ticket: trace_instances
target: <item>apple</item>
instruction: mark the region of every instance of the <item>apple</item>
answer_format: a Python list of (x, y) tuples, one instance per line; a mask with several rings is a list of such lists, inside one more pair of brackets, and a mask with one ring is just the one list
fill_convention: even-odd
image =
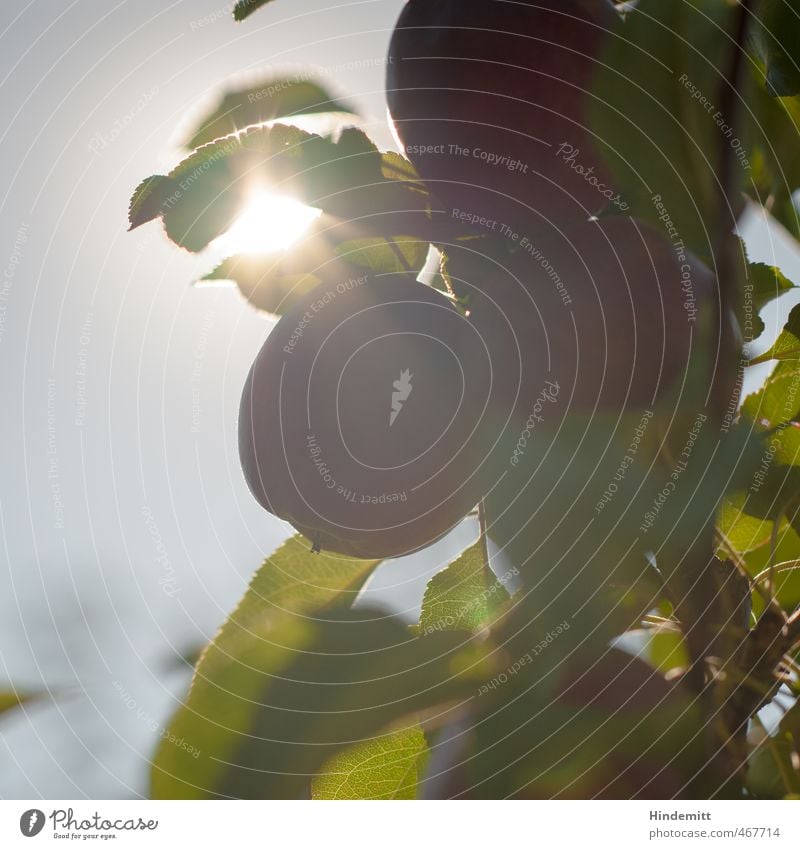
[(450, 529), (480, 501), (491, 385), (490, 359), (475, 329), (442, 293), (400, 274), (374, 278), (366, 275), (318, 286), (295, 304), (272, 330), (251, 369), (242, 396), (239, 421), (239, 449), (246, 482), (262, 506), (306, 535), (315, 547), (355, 557), (378, 558), (400, 556), (429, 545)]
[(539, 218), (586, 217), (605, 208), (624, 213), (628, 206), (619, 195), (600, 159), (599, 146), (588, 128), (587, 107), (592, 75), (605, 39), (618, 18), (613, 5), (605, 0), (530, 0), (516, 3), (503, 0), (410, 0), (403, 9), (391, 39), (386, 84), (389, 112), (398, 141), (451, 218), (466, 214), (516, 226), (527, 225)]
[[(473, 243), (451, 248), (448, 263), (463, 291), (472, 279), (480, 286), (470, 291), (470, 317), (496, 364), (495, 414), (502, 427), (504, 449), (492, 469), (496, 477), (484, 500), (489, 537), (521, 568), (544, 613), (555, 596), (570, 610), (580, 609), (606, 640), (628, 625), (651, 602), (652, 588), (646, 578), (644, 550), (676, 545), (676, 512), (702, 476), (707, 450), (722, 421), (711, 390), (713, 364), (726, 398), (733, 397), (740, 360), (734, 322), (716, 327), (718, 289), (710, 269), (661, 232), (634, 218), (613, 217), (544, 230), (538, 239), (515, 242), (516, 251), (503, 261), (479, 253)], [(709, 515), (693, 508), (680, 520), (683, 534), (699, 533)], [(645, 521), (654, 500), (675, 487), (673, 474), (682, 479), (681, 496), (658, 501), (659, 518)], [(659, 555), (670, 562), (666, 547)]]
[(470, 318), (500, 367), (494, 370), (505, 385), (501, 393), (510, 411), (527, 418), (544, 388), (559, 399), (557, 404), (544, 405), (551, 414), (557, 408), (561, 412), (597, 413), (650, 408), (669, 391), (680, 392), (681, 384), (688, 379), (690, 366), (705, 351), (707, 357), (717, 356), (731, 386), (737, 363), (730, 339), (733, 329), (726, 324), (718, 339), (711, 338), (716, 280), (704, 263), (643, 221), (620, 216), (575, 223), (567, 230), (541, 226), (536, 238), (520, 237), (514, 243), (515, 252), (499, 262), (470, 251), (469, 245), (451, 248), (461, 267), (474, 271), (459, 282), (469, 288)]

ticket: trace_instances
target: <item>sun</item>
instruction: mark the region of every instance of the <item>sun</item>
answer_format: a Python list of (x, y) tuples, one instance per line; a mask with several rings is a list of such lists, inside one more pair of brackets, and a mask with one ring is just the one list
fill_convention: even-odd
[(289, 197), (277, 194), (265, 189), (260, 189), (253, 192), (243, 211), (228, 230), (212, 242), (212, 248), (224, 255), (269, 253), (285, 250), (302, 237), (321, 212)]

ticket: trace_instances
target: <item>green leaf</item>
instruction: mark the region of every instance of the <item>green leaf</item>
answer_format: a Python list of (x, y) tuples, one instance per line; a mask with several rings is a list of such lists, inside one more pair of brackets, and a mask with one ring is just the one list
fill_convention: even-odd
[(777, 97), (786, 97), (800, 94), (800, 4), (795, 0), (762, 0), (760, 7), (756, 12), (758, 23), (754, 33), (754, 41), (758, 52), (766, 65), (766, 88), (770, 95)]
[[(351, 167), (340, 166), (338, 151), (334, 143), (319, 136), (285, 125), (249, 129), (238, 136), (221, 139), (200, 148), (180, 163), (168, 176), (176, 188), (160, 209), (167, 235), (177, 244), (195, 252), (201, 250), (230, 227), (245, 205), (253, 185), (263, 184), (310, 205), (348, 186), (341, 181), (357, 179)], [(374, 173), (364, 173), (360, 180), (374, 180)]]
[(313, 274), (292, 274), (284, 269), (285, 254), (281, 253), (261, 255), (240, 255), (227, 258), (199, 281), (231, 280), (235, 282), (241, 293), (253, 307), (273, 315), (282, 315), (298, 300), (302, 298), (313, 288), (321, 282), (320, 278)]
[[(244, 597), (213, 640), (200, 657), (188, 703), (180, 709), (173, 720), (173, 726), (202, 729), (196, 744), (201, 748), (206, 744), (203, 722), (208, 722), (207, 733), (209, 742), (224, 736), (226, 729), (215, 726), (211, 719), (201, 719), (204, 686), (217, 696), (222, 716), (238, 706), (236, 700), (226, 701), (224, 693), (216, 694), (211, 686), (218, 669), (225, 669), (227, 663), (236, 666), (234, 646), (250, 638), (254, 627), (268, 632), (274, 620), (294, 614), (301, 618), (304, 611), (330, 606), (350, 606), (378, 562), (311, 553), (309, 543), (298, 535), (287, 541), (267, 559), (254, 576)], [(194, 750), (178, 749), (169, 737), (162, 742), (153, 764), (153, 788), (166, 799), (173, 793), (185, 793), (187, 784), (191, 784), (197, 756)], [(201, 712), (195, 716), (195, 704)]]
[(800, 794), (800, 776), (792, 763), (795, 743), (792, 733), (785, 730), (783, 721), (778, 732), (774, 737), (766, 733), (760, 720), (756, 719), (756, 724), (761, 740), (748, 759), (747, 786), (750, 792), (758, 799), (782, 799), (788, 794)]
[[(604, 653), (604, 642), (593, 635), (557, 666), (543, 671), (541, 659), (549, 665), (549, 649), (478, 700), (473, 728), (475, 742), (468, 761), (464, 785), (473, 788), (478, 798), (573, 799), (608, 798), (628, 799), (648, 795), (659, 798), (696, 797), (688, 786), (706, 761), (697, 701), (676, 682), (668, 683), (643, 661), (614, 648)], [(517, 657), (516, 649), (509, 647), (511, 659)]]
[(370, 161), (370, 166), (375, 174), (383, 170), (383, 158), (377, 147), (364, 131), (356, 127), (350, 126), (344, 128), (338, 136), (336, 143), (342, 157), (368, 157)]
[(422, 730), (417, 727), (388, 734), (344, 751), (326, 764), (312, 782), (312, 798), (332, 800), (347, 799), (415, 799), (428, 756), (428, 747)]
[(742, 406), (743, 416), (765, 428), (774, 428), (782, 424), (794, 421), (800, 408), (800, 369), (791, 361), (780, 361), (776, 367), (760, 389), (746, 398)]
[[(745, 561), (748, 573), (764, 587), (765, 575), (769, 574), (769, 563), (775, 563), (774, 579), (775, 595), (778, 602), (787, 610), (791, 610), (800, 605), (800, 572), (783, 568), (778, 570), (779, 566), (800, 560), (800, 538), (790, 525), (783, 525), (777, 536), (774, 554), (771, 545), (765, 546), (747, 555)], [(759, 592), (753, 592), (752, 597), (754, 615), (759, 616), (764, 612), (764, 598)]]
[(388, 151), (383, 153), (382, 158), (382, 169), (384, 176), (388, 179), (406, 181), (419, 184), (418, 189), (425, 191), (423, 183), (412, 163), (400, 154), (393, 151)]
[(356, 114), (354, 110), (338, 101), (320, 84), (309, 80), (274, 77), (268, 77), (255, 84), (225, 92), (213, 109), (194, 126), (183, 145), (193, 149), (251, 126), (279, 119), (314, 114), (331, 113)]
[(665, 674), (677, 669), (686, 669), (689, 665), (690, 660), (686, 644), (682, 634), (678, 628), (662, 627), (638, 633), (645, 639), (645, 645), (639, 656), (645, 660), (655, 669)]
[(759, 311), (770, 302), (796, 287), (794, 283), (788, 279), (778, 267), (760, 263), (748, 263), (748, 285), (752, 286), (753, 309)]
[(762, 479), (769, 473), (773, 465), (792, 466), (800, 465), (800, 386), (800, 364), (795, 360), (780, 360), (770, 376), (759, 391), (747, 397), (742, 406), (742, 420), (751, 422), (753, 432), (760, 433), (764, 446), (764, 468), (761, 472)]
[(428, 584), (424, 595), (418, 631), (423, 634), (439, 631), (474, 631), (486, 625), (494, 614), (499, 611), (510, 596), (502, 583), (485, 563), (483, 543), (479, 540), (446, 568), (435, 575)]
[(774, 581), (775, 599), (787, 610), (792, 610), (800, 604), (800, 559), (791, 561), (777, 563), (772, 569), (766, 568), (756, 576), (755, 582), (765, 587), (771, 575)]
[[(436, 245), (440, 253), (440, 261), (439, 272), (433, 284), (437, 288), (448, 293), (452, 299), (466, 309), (469, 305), (470, 301), (475, 292), (475, 287), (472, 281), (476, 278), (476, 255), (480, 255), (482, 260), (488, 254), (488, 247), (483, 243), (483, 238), (479, 237), (477, 245), (473, 250), (463, 250), (464, 245)], [(482, 265), (477, 279), (490, 273), (490, 266)]]
[(0, 691), (0, 715), (5, 713), (18, 707), (32, 698), (32, 696), (23, 694), (15, 691)]
[(332, 605), (348, 608), (355, 599), (369, 576), (379, 564), (379, 560), (363, 560), (325, 553), (313, 554), (310, 543), (299, 534), (288, 540), (264, 562), (253, 578), (244, 597), (207, 650), (201, 661), (207, 660), (209, 655), (224, 650), (226, 641), (242, 631), (246, 632), (251, 621), (256, 620), (262, 623), (273, 615), (290, 612), (296, 614)]
[(403, 728), (415, 727), (418, 711), (472, 695), (476, 686), (472, 679), (482, 664), (464, 659), (463, 636), (446, 633), (413, 640), (404, 626), (377, 613), (345, 611), (339, 608), (326, 611), (325, 618), (253, 615), (248, 621), (249, 628), (222, 643), (219, 639), (203, 659), (194, 680), (187, 705), (176, 715), (154, 764), (152, 787), (153, 798), (299, 798), (309, 793), (311, 777), (342, 749), (367, 741), (382, 730), (404, 720)]
[(386, 238), (355, 239), (344, 242), (337, 246), (336, 254), (353, 265), (370, 270), (376, 274), (389, 274), (410, 271), (418, 274), (425, 264), (430, 243), (418, 238), (407, 236), (395, 236)]
[(233, 12), (234, 19), (240, 22), (244, 20), (257, 10), (272, 0), (238, 0), (234, 7)]
[(258, 126), (205, 145), (183, 160), (169, 175), (152, 177), (138, 188), (133, 200), (133, 220), (138, 224), (160, 215), (169, 238), (180, 246), (197, 253), (229, 228), (245, 205), (254, 186), (262, 186), (326, 212), (350, 226), (351, 236), (368, 235), (426, 234), (431, 222), (427, 196), (417, 184), (384, 177), (382, 155), (359, 129), (345, 130), (336, 141), (286, 125)]
[(742, 330), (745, 343), (759, 338), (765, 329), (765, 325), (758, 313), (763, 307), (786, 292), (797, 287), (775, 266), (771, 266), (761, 263), (748, 263), (745, 291), (749, 297), (745, 301), (745, 305), (749, 307), (742, 317)]
[(720, 549), (720, 555), (731, 554), (742, 556), (769, 543), (773, 530), (773, 521), (760, 515), (754, 515), (748, 511), (748, 500), (747, 493), (737, 492), (726, 498), (718, 514), (717, 521), (718, 530), (725, 540)]
[[(671, 231), (670, 235), (705, 256), (709, 251), (708, 221), (714, 219), (719, 202), (717, 176), (724, 137), (716, 118), (726, 70), (729, 66), (732, 40), (724, 35), (733, 29), (734, 6), (713, 0), (687, 0), (680, 2), (641, 0), (619, 24), (603, 51), (592, 88), (591, 125), (614, 176), (616, 185), (636, 213)], [(743, 180), (745, 169), (737, 169), (735, 177)]]
[(800, 235), (800, 222), (793, 200), (793, 195), (800, 186), (800, 159), (795, 155), (800, 141), (800, 101), (796, 98), (777, 99), (769, 96), (764, 87), (764, 70), (748, 62), (755, 85), (751, 86), (752, 102), (750, 106), (750, 166), (746, 188), (752, 200), (768, 209), (771, 216), (796, 238)]
[(797, 537), (798, 546), (797, 553), (797, 559), (800, 559), (800, 486), (794, 497), (790, 499), (786, 506), (785, 514)]
[(268, 559), (255, 576), (244, 598), (200, 659), (186, 704), (176, 713), (153, 761), (152, 794), (155, 798), (205, 798), (216, 797), (295, 798), (309, 791), (310, 778), (340, 750), (369, 740), (402, 719), (405, 724), (393, 730), (414, 728), (417, 711), (464, 694), (464, 679), (483, 671), (465, 652), (463, 635), (437, 635), (433, 638), (410, 639), (406, 627), (381, 615), (347, 610), (378, 561), (361, 561), (330, 554), (312, 554), (301, 537), (294, 537)]
[(794, 361), (795, 367), (800, 366), (800, 327), (800, 305), (796, 305), (791, 311), (786, 324), (775, 342), (768, 351), (749, 361), (748, 365), (753, 365), (771, 360)]
[(155, 175), (143, 180), (135, 190), (130, 202), (128, 216), (131, 230), (135, 229), (143, 224), (153, 220), (161, 215), (165, 204), (176, 187), (173, 181), (168, 177), (161, 175)]
[(253, 307), (274, 315), (282, 315), (299, 299), (303, 297), (314, 287), (325, 281), (335, 285), (347, 277), (360, 277), (366, 269), (376, 276), (411, 271), (416, 275), (426, 263), (429, 242), (410, 236), (379, 237), (356, 239), (350, 237), (352, 230), (349, 226), (338, 226), (328, 216), (318, 220), (301, 240), (287, 249), (270, 253), (237, 255), (227, 258), (198, 282), (228, 280), (235, 282), (242, 294)]

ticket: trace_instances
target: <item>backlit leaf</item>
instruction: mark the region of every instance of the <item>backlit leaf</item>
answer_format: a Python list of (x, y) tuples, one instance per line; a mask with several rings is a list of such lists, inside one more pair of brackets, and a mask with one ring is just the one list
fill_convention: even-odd
[(237, 0), (233, 10), (234, 19), (237, 21), (243, 21), (254, 12), (272, 0)]
[(504, 585), (484, 562), (483, 544), (479, 540), (446, 568), (435, 575), (428, 584), (424, 595), (418, 631), (422, 634), (445, 630), (455, 631), (459, 630), (474, 631), (487, 624), (493, 614), (498, 611), (509, 598), (509, 594)]
[(793, 195), (800, 186), (800, 159), (795, 155), (800, 141), (800, 101), (796, 98), (776, 98), (769, 96), (764, 86), (764, 69), (748, 62), (755, 84), (751, 89), (752, 100), (750, 117), (749, 170), (745, 188), (753, 201), (769, 210), (769, 214), (797, 239), (800, 234), (800, 222), (793, 200)]
[(748, 268), (748, 283), (753, 287), (752, 295), (754, 310), (760, 310), (776, 298), (796, 287), (794, 283), (787, 278), (779, 268), (762, 263), (749, 263)]
[(396, 236), (386, 238), (356, 239), (344, 242), (336, 247), (336, 253), (351, 264), (367, 269), (377, 274), (386, 274), (410, 271), (417, 273), (422, 269), (427, 258), (429, 243), (418, 238), (405, 236)]
[(217, 640), (201, 661), (186, 705), (170, 724), (170, 738), (184, 743), (179, 746), (167, 739), (160, 747), (153, 769), (152, 795), (156, 798), (300, 798), (310, 792), (310, 778), (343, 749), (366, 742), (388, 727), (405, 720), (408, 728), (415, 727), (418, 711), (473, 694), (476, 685), (466, 683), (481, 666), (463, 657), (463, 635), (443, 634), (411, 639), (405, 626), (375, 612), (336, 609), (312, 617), (255, 615), (248, 619), (248, 628), (223, 641)]
[[(234, 645), (247, 644), (253, 637), (253, 628), (268, 634), (274, 621), (294, 614), (302, 622), (302, 611), (329, 606), (349, 607), (379, 561), (358, 560), (323, 553), (312, 554), (309, 543), (300, 536), (294, 536), (267, 559), (255, 575), (245, 595), (213, 641), (203, 653), (197, 665), (193, 687), (187, 705), (180, 709), (172, 725), (194, 727), (194, 723), (203, 724), (203, 695), (196, 696), (196, 687), (213, 689), (215, 670), (225, 669), (227, 664), (236, 665)], [(176, 752), (173, 744), (167, 739), (161, 745), (154, 761), (153, 784), (155, 791), (167, 798), (173, 793), (187, 793), (185, 785), (192, 782), (191, 774), (195, 766), (194, 750)], [(225, 700), (225, 693), (220, 693), (221, 716), (242, 706)], [(210, 742), (226, 733), (212, 722), (213, 714), (208, 714)], [(197, 746), (202, 748), (205, 740), (196, 739)], [(197, 697), (201, 701), (195, 709)]]
[(18, 707), (30, 699), (30, 696), (14, 691), (0, 691), (0, 715), (1, 715)]
[(464, 635), (438, 635), (422, 639), (410, 638), (406, 627), (381, 614), (347, 609), (378, 562), (351, 559), (331, 554), (312, 554), (302, 537), (292, 538), (268, 560), (255, 576), (245, 596), (199, 661), (187, 701), (174, 717), (153, 761), (152, 794), (155, 798), (297, 798), (309, 792), (310, 778), (343, 749), (369, 741), (391, 726), (398, 731), (416, 727), (416, 712), (475, 690), (463, 682), (485, 671), (464, 645)]
[(747, 494), (739, 492), (726, 498), (718, 515), (717, 524), (724, 541), (720, 549), (720, 557), (730, 554), (744, 555), (769, 543), (773, 530), (773, 520), (748, 512)]
[(344, 751), (326, 764), (312, 782), (312, 799), (416, 799), (418, 785), (421, 780), (428, 755), (428, 748), (423, 731), (419, 727), (391, 733)]
[(253, 307), (273, 315), (282, 315), (295, 303), (322, 281), (313, 274), (293, 274), (285, 272), (281, 266), (285, 255), (281, 254), (252, 255), (246, 254), (227, 258), (199, 281), (231, 280), (235, 282), (241, 293)]
[(333, 113), (355, 114), (353, 109), (338, 101), (321, 84), (302, 78), (269, 77), (255, 84), (227, 91), (223, 94), (214, 108), (193, 127), (184, 143), (186, 147), (193, 149), (250, 126), (280, 119), (312, 114)]
[(766, 65), (766, 86), (769, 93), (777, 97), (786, 97), (800, 94), (800, 4), (795, 0), (762, 0), (756, 11), (757, 25), (754, 29), (754, 42), (759, 53)]
[(384, 177), (382, 155), (362, 132), (351, 127), (334, 140), (282, 124), (249, 128), (238, 135), (221, 138), (196, 150), (167, 175), (152, 177), (138, 188), (132, 202), (131, 222), (135, 226), (160, 215), (169, 238), (193, 253), (204, 249), (211, 241), (229, 229), (249, 199), (254, 187), (267, 189), (322, 210), (350, 227), (351, 238), (367, 235), (424, 235), (431, 224), (427, 194), (415, 183)]
[(311, 545), (303, 536), (297, 535), (288, 540), (264, 562), (253, 578), (243, 599), (228, 619), (204, 656), (204, 661), (210, 653), (223, 650), (226, 640), (242, 630), (246, 631), (250, 622), (268, 620), (271, 615), (286, 612), (300, 614), (304, 611), (334, 604), (346, 607), (350, 606), (380, 561), (357, 559), (323, 552), (316, 554), (311, 552)]
[(129, 211), (129, 221), (131, 230), (160, 216), (171, 193), (175, 191), (176, 186), (170, 178), (162, 175), (155, 175), (144, 180), (135, 190), (130, 202)]
[(750, 365), (773, 360), (787, 360), (794, 361), (795, 366), (800, 368), (800, 304), (791, 310), (786, 324), (775, 342), (768, 351), (750, 361)]

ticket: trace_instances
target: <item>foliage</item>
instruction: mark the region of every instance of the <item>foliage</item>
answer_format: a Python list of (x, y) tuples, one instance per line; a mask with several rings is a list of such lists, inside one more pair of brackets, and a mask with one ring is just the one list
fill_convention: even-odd
[(224, 137), (199, 148), (175, 167), (169, 174), (152, 176), (139, 185), (132, 198), (129, 215), (131, 229), (160, 217), (170, 240), (191, 252), (200, 252), (231, 226), (245, 203), (253, 183), (271, 186), (274, 190), (349, 223), (357, 220), (367, 233), (391, 236), (424, 232), (429, 218), (427, 193), (415, 182), (393, 178), (377, 148), (356, 128), (345, 129), (336, 140), (285, 125), (251, 127), (238, 135)]
[[(415, 627), (352, 604), (378, 563), (311, 553), (297, 536), (265, 560), (240, 604), (200, 658), (188, 698), (175, 715), (154, 759), (151, 790), (156, 798), (411, 798), (421, 795), (600, 795), (626, 792), (625, 780), (658, 764), (662, 791), (770, 798), (799, 793), (797, 702), (788, 708), (776, 734), (748, 740), (743, 732), (796, 669), (800, 613), (800, 308), (796, 306), (770, 348), (741, 367), (776, 361), (765, 383), (739, 406), (723, 428), (706, 424), (705, 383), (718, 316), (703, 316), (688, 382), (654, 405), (644, 428), (641, 410), (570, 418), (552, 439), (531, 440), (518, 467), (506, 471), (481, 508), (481, 538), (429, 581)], [(742, 248), (727, 237), (747, 203), (800, 239), (794, 193), (800, 189), (800, 21), (796, 3), (762, 0), (741, 31), (743, 7), (725, 0), (642, 0), (617, 23), (591, 85), (591, 128), (613, 178), (633, 212), (708, 262), (720, 274), (718, 300), (738, 315), (747, 343), (765, 331), (757, 312), (796, 287), (778, 267), (746, 262)], [(471, 281), (487, 273), (474, 256), (501, 263), (510, 255), (507, 243), (436, 217), (436, 200), (404, 156), (379, 150), (360, 128), (323, 136), (280, 121), (322, 112), (352, 113), (317, 83), (265, 78), (279, 96), (253, 101), (256, 86), (229, 91), (189, 135), (190, 154), (167, 174), (151, 176), (135, 190), (129, 213), (131, 229), (158, 219), (175, 245), (199, 253), (232, 225), (254, 182), (322, 211), (318, 220), (292, 250), (228, 257), (203, 279), (233, 279), (252, 307), (280, 316), (314, 285), (347, 269), (425, 274), (433, 246), (442, 262), (430, 280), (469, 313)], [(614, 681), (650, 698), (631, 707), (603, 696)], [(624, 661), (605, 647), (622, 636), (641, 659)], [(244, 20), (268, 0), (237, 3), (234, 18)], [(503, 432), (498, 456), (511, 456), (520, 434)], [(502, 566), (488, 560), (489, 537), (502, 551)], [(709, 735), (712, 712), (728, 736)], [(520, 589), (511, 596), (509, 574), (519, 579)], [(641, 430), (632, 459), (630, 435)]]
[(344, 751), (326, 764), (312, 782), (312, 799), (412, 799), (416, 797), (428, 755), (428, 748), (424, 734), (420, 728), (411, 728), (406, 730), (392, 733)]
[(254, 12), (272, 0), (238, 0), (233, 9), (234, 19), (241, 22), (248, 17)]
[(377, 563), (311, 553), (303, 539), (296, 536), (266, 560), (252, 582), (246, 596), (200, 659), (187, 703), (176, 716), (153, 764), (153, 795), (158, 798), (258, 797), (293, 798), (309, 792), (308, 780), (345, 744), (359, 745), (394, 722), (406, 719), (413, 730), (417, 711), (464, 694), (465, 682), (481, 668), (479, 655), (464, 649), (462, 639), (443, 634), (414, 639), (400, 624), (368, 611), (353, 613), (347, 609)]
[(238, 88), (224, 93), (215, 108), (192, 128), (184, 145), (192, 150), (222, 137), (251, 126), (285, 118), (324, 113), (338, 113), (355, 116), (352, 109), (340, 103), (320, 84), (305, 79), (289, 80), (278, 77), (267, 77), (243, 89)]
[(29, 701), (34, 697), (30, 694), (25, 694), (14, 691), (0, 691), (0, 716), (17, 708), (21, 705)]
[(800, 67), (797, 62), (797, 58), (800, 53), (800, 8), (791, 0), (763, 0), (757, 12), (758, 23), (753, 30), (753, 42), (766, 67), (766, 82), (769, 93), (775, 96), (794, 96), (800, 94)]

